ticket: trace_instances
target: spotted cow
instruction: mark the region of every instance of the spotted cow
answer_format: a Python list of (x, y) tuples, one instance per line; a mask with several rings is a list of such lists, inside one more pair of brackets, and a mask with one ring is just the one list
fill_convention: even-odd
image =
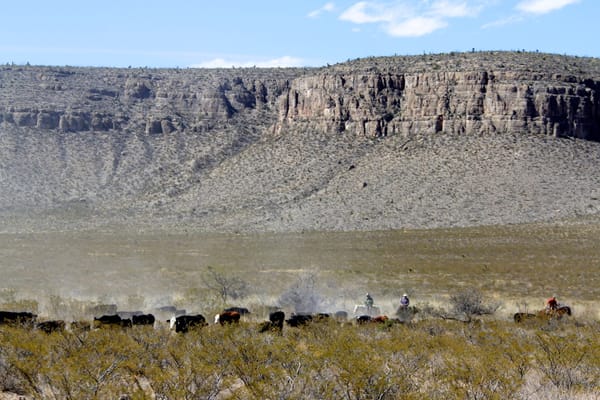
[(240, 321), (240, 317), (241, 317), (240, 313), (236, 311), (223, 311), (222, 313), (218, 314), (215, 315), (215, 317), (214, 322), (222, 325), (234, 323), (238, 323)]

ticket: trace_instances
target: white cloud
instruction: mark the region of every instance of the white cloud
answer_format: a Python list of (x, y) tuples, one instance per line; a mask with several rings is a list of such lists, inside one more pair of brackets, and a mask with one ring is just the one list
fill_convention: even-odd
[(392, 19), (388, 9), (384, 5), (371, 2), (362, 1), (353, 5), (340, 15), (339, 19), (346, 21), (352, 22), (357, 24), (374, 23), (388, 21), (388, 22)]
[(472, 14), (473, 10), (468, 6), (466, 2), (459, 2), (459, 3), (448, 1), (438, 1), (433, 3), (430, 10), (430, 14), (435, 15), (441, 17), (453, 18), (462, 17), (466, 17)]
[(415, 37), (427, 35), (439, 29), (441, 29), (447, 26), (447, 22), (439, 18), (417, 17), (405, 20), (399, 23), (390, 23), (385, 30), (392, 36), (401, 37)]
[(560, 9), (564, 7), (578, 2), (580, 0), (524, 0), (517, 4), (516, 9), (527, 13), (538, 14), (543, 14), (551, 12)]
[(223, 58), (218, 58), (192, 65), (193, 68), (226, 68), (237, 67), (250, 68), (254, 67), (263, 68), (288, 67), (299, 67), (305, 65), (302, 59), (289, 56), (284, 56), (282, 57), (268, 60), (252, 61), (227, 60)]
[(523, 15), (511, 15), (511, 16), (501, 19), (490, 22), (483, 25), (482, 26), (483, 29), (493, 28), (508, 25), (515, 23), (520, 22), (525, 19)]
[(572, 4), (578, 3), (581, 0), (522, 0), (514, 7), (517, 11), (516, 13), (507, 17), (487, 23), (481, 27), (485, 29), (488, 28), (498, 27), (520, 22), (534, 15), (540, 15), (549, 13), (555, 11)]
[(392, 36), (399, 37), (414, 37), (426, 35), (448, 26), (451, 18), (461, 18), (477, 16), (486, 0), (414, 0), (394, 1), (386, 3), (375, 0), (373, 1), (361, 1), (354, 4), (347, 9), (340, 15), (338, 19), (358, 24), (379, 24), (385, 32)]
[(311, 11), (308, 15), (309, 18), (315, 18), (319, 17), (322, 13), (330, 12), (334, 11), (335, 7), (335, 4), (331, 2), (328, 2), (318, 9)]

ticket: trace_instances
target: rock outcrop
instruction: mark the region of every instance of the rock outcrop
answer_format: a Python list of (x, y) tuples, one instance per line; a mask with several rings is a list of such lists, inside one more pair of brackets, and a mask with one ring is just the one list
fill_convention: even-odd
[(323, 68), (287, 69), (130, 69), (12, 66), (0, 66), (0, 222), (3, 228), (19, 230), (27, 219), (30, 229), (69, 229), (121, 225), (213, 230), (363, 230), (508, 223), (564, 218), (599, 213), (600, 151), (600, 60), (532, 53), (474, 53), (361, 59)]
[(600, 80), (585, 76), (577, 76), (554, 73), (513, 71), (509, 69), (478, 69), (471, 71), (405, 71), (388, 66), (380, 69), (344, 71), (337, 72), (335, 68), (294, 80), (290, 88), (280, 101), (278, 131), (299, 122), (307, 122), (324, 131), (345, 132), (372, 137), (395, 135), (408, 136), (417, 132), (480, 134), (515, 132), (552, 135), (558, 137), (573, 137), (596, 141), (600, 140)]
[(0, 121), (7, 130), (12, 126), (71, 132), (117, 131), (128, 130), (134, 132), (152, 134), (202, 130), (231, 119), (247, 111), (271, 110), (290, 80), (299, 75), (299, 70), (291, 69), (273, 71), (252, 69), (245, 70), (164, 70), (52, 67), (4, 66), (0, 68)]
[(273, 130), (280, 133), (305, 123), (323, 132), (342, 132), (370, 137), (397, 135), (409, 136), (417, 132), (476, 134), (518, 132), (600, 141), (600, 83), (598, 60), (526, 53), (473, 53), (437, 56), (397, 57), (361, 60), (320, 69), (158, 70), (3, 67), (0, 106), (0, 122), (23, 127), (79, 132), (129, 129), (153, 134), (200, 130), (249, 112), (263, 110), (261, 125), (270, 124), (277, 118)]

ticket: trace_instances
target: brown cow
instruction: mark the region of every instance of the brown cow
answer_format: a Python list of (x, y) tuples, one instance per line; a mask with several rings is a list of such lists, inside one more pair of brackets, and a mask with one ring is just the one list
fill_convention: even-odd
[(238, 323), (240, 319), (241, 316), (239, 312), (235, 311), (225, 311), (223, 312), (215, 315), (214, 321), (216, 325), (218, 323), (222, 325), (234, 323)]
[(378, 323), (385, 323), (388, 321), (388, 317), (385, 315), (379, 315), (377, 316), (372, 318), (371, 321), (371, 322)]

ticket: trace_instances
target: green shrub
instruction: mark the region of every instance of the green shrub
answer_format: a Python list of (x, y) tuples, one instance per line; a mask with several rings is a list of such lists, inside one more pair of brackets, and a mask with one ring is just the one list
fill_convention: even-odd
[(258, 323), (243, 322), (226, 326), (212, 325), (184, 334), (175, 334), (166, 326), (105, 329), (74, 333), (69, 331), (48, 334), (35, 330), (0, 326), (0, 389), (39, 399), (89, 399), (118, 398), (124, 394), (133, 399), (211, 399), (223, 397), (250, 399), (387, 399), (412, 399), (433, 398), (456, 399), (508, 399), (527, 398), (530, 393), (545, 393), (551, 386), (564, 397), (582, 396), (597, 392), (600, 367), (600, 345), (597, 338), (597, 324), (564, 323), (547, 332), (534, 325), (523, 327), (504, 320), (473, 324), (441, 319), (428, 319), (410, 324), (343, 324), (333, 321), (314, 322), (302, 328), (285, 327), (282, 333), (258, 333)]

